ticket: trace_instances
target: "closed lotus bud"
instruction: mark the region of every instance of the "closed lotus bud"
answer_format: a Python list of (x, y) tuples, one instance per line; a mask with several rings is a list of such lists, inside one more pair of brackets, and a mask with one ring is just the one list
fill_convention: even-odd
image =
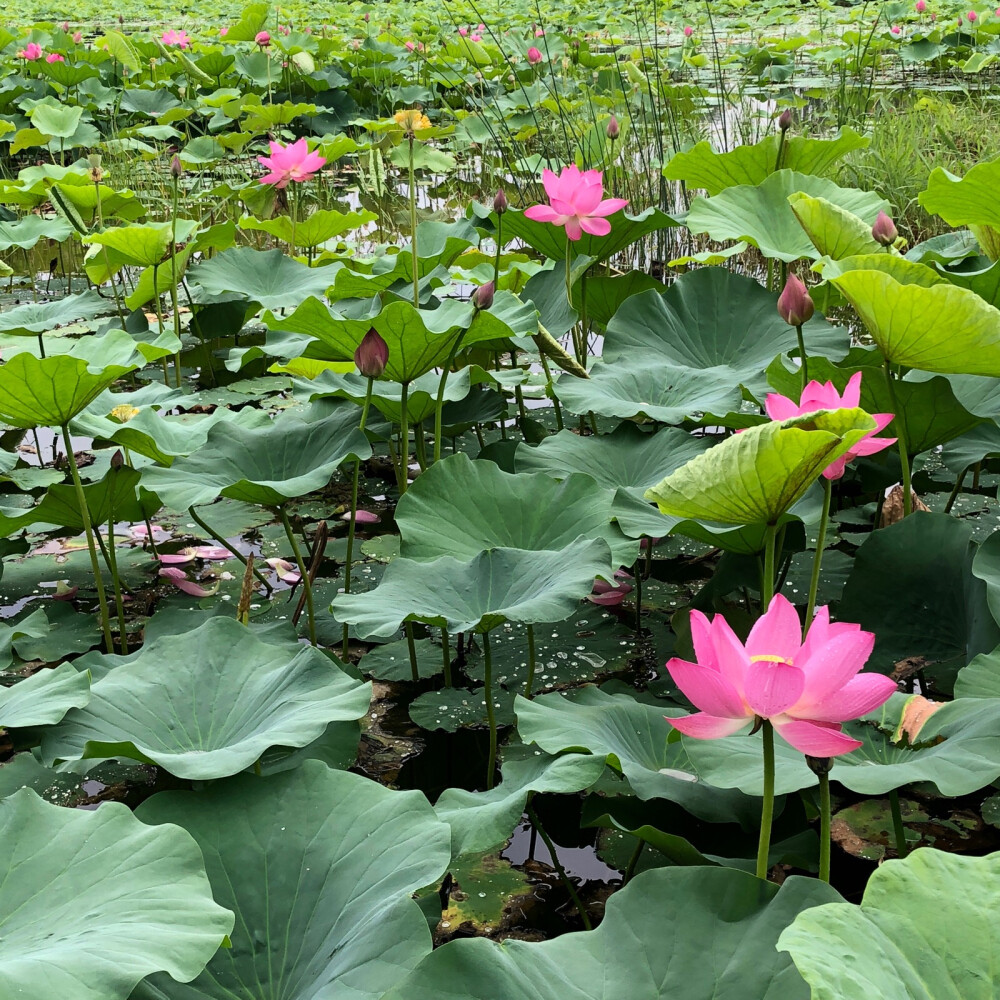
[(119, 449), (115, 451), (110, 460), (110, 467), (114, 470), (118, 470), (122, 468), (124, 464), (123, 452)]
[(790, 127), (791, 127), (793, 120), (791, 109), (786, 108), (779, 117), (778, 122), (779, 128), (782, 133), (787, 132)]
[(487, 310), (492, 306), (495, 294), (495, 285), (493, 281), (490, 281), (477, 288), (472, 297), (472, 301), (476, 310)]
[(493, 210), (499, 215), (504, 214), (508, 209), (508, 201), (504, 190), (502, 187), (498, 189), (493, 202)]
[(354, 353), (354, 361), (361, 374), (369, 378), (377, 378), (381, 376), (387, 364), (389, 355), (388, 345), (375, 329), (371, 327)]
[(606, 133), (608, 138), (613, 141), (617, 139), (620, 134), (620, 126), (616, 116), (612, 114), (606, 126)]
[(881, 245), (887, 247), (893, 245), (898, 237), (898, 231), (893, 221), (884, 211), (880, 211), (872, 228), (872, 237)]
[(779, 297), (777, 307), (780, 316), (789, 325), (799, 327), (812, 318), (814, 311), (814, 304), (805, 283), (794, 274), (789, 274), (784, 288)]
[(174, 154), (170, 164), (170, 174), (174, 179), (178, 179), (182, 176), (184, 171), (183, 166), (177, 154)]

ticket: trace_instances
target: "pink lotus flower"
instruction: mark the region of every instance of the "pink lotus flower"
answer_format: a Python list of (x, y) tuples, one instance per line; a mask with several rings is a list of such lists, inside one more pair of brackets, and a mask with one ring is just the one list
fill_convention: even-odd
[(415, 50), (415, 45), (413, 41), (408, 40), (404, 44), (406, 49), (411, 52)]
[(484, 23), (480, 22), (477, 26), (477, 31), (482, 32), (486, 30), (486, 27)]
[(271, 157), (258, 156), (258, 160), (269, 172), (259, 180), (261, 184), (272, 184), (279, 189), (285, 188), (289, 182), (302, 182), (310, 179), (328, 162), (320, 154), (309, 151), (307, 141), (304, 137), (285, 146), (276, 141), (269, 142)]
[(17, 52), (17, 57), (27, 61), (34, 61), (38, 59), (42, 56), (42, 50), (41, 46), (34, 42), (30, 42), (24, 49)]
[(780, 593), (773, 598), (767, 611), (754, 625), (744, 646), (721, 614), (711, 621), (701, 612), (691, 611), (690, 622), (697, 663), (674, 658), (665, 665), (679, 689), (702, 711), (666, 720), (681, 733), (700, 740), (732, 735), (757, 718), (769, 720), (778, 734), (798, 751), (813, 757), (832, 757), (857, 749), (862, 743), (842, 733), (840, 724), (868, 713), (887, 701), (898, 686), (889, 676), (873, 673), (857, 676), (873, 650), (875, 635), (851, 623), (830, 623), (828, 607), (820, 607), (803, 642), (798, 612)]
[(544, 37), (545, 33), (543, 28), (537, 28), (534, 33), (534, 37)]
[(62, 54), (56, 53), (51, 53), (46, 56), (46, 62), (50, 64), (60, 62), (64, 62), (65, 58)]
[(469, 34), (469, 29), (463, 26), (458, 29), (458, 33), (461, 37), (465, 37)]
[(897, 25), (893, 25), (890, 29), (891, 33), (895, 35), (900, 35), (902, 29)]
[(470, 41), (478, 43), (482, 41), (482, 36), (477, 32), (475, 32), (470, 35)]
[(683, 34), (687, 37), (691, 37), (695, 31), (691, 25), (686, 25), (683, 30)]
[(967, 12), (966, 17), (970, 23), (974, 23), (978, 19), (978, 15), (975, 10), (971, 10)]
[[(855, 408), (859, 407), (862, 372), (857, 372), (849, 379), (842, 396), (831, 382), (821, 383), (811, 380), (802, 392), (799, 404), (781, 394), (769, 394), (764, 402), (767, 415), (773, 420), (779, 421), (822, 410), (834, 410), (842, 408)], [(832, 480), (840, 478), (844, 473), (847, 463), (856, 457), (874, 454), (894, 444), (896, 438), (877, 438), (873, 436), (886, 427), (894, 417), (891, 413), (871, 414), (877, 426), (846, 453), (823, 470), (823, 477)]]
[(603, 199), (603, 181), (601, 171), (593, 170), (582, 172), (573, 164), (563, 169), (558, 176), (548, 169), (543, 171), (543, 182), (550, 204), (530, 206), (524, 213), (527, 218), (564, 227), (569, 240), (579, 240), (584, 232), (597, 236), (604, 236), (610, 233), (611, 226), (606, 217), (627, 206), (627, 200), (618, 198)]
[(534, 66), (542, 62), (544, 57), (539, 49), (533, 46), (527, 50), (527, 59), (529, 63)]
[(271, 37), (268, 31), (260, 31), (255, 36), (254, 42), (262, 48), (270, 46), (271, 41)]
[(177, 46), (183, 50), (189, 47), (191, 40), (185, 31), (178, 31), (174, 29), (169, 29), (162, 34), (161, 41), (165, 46)]
[(923, 13), (927, 7), (926, 0), (916, 0), (915, 8), (918, 13)]
[(73, 33), (72, 40), (75, 44), (79, 44), (82, 40), (82, 32), (78, 31)]
[(229, 26), (223, 26), (219, 31), (219, 37), (224, 37), (228, 34)]

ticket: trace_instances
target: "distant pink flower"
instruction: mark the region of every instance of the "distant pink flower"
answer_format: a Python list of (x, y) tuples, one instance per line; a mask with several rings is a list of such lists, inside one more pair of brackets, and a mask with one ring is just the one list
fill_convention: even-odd
[(901, 27), (897, 25), (893, 25), (890, 29), (891, 33), (895, 35), (901, 34)]
[(289, 182), (300, 182), (310, 180), (327, 162), (323, 156), (308, 150), (307, 141), (304, 137), (285, 146), (276, 141), (269, 142), (271, 157), (258, 156), (258, 162), (270, 172), (260, 179), (260, 184), (271, 184), (280, 189), (285, 188)]
[(61, 25), (61, 30), (64, 32), (68, 32), (70, 26), (68, 21), (64, 21)]
[(287, 26), (283, 25), (279, 25), (278, 29), (281, 34), (287, 37), (291, 34), (291, 28)]
[(159, 570), (159, 576), (172, 584), (184, 593), (197, 597), (205, 597), (214, 595), (217, 591), (219, 586), (218, 580), (213, 588), (206, 588), (191, 580), (187, 577), (183, 570), (176, 567), (172, 567)]
[(539, 49), (533, 46), (527, 50), (527, 59), (530, 65), (536, 65), (542, 62), (544, 57)]
[(219, 31), (219, 37), (224, 37), (228, 34), (229, 26), (223, 26)]
[(42, 50), (41, 46), (34, 42), (27, 44), (24, 49), (17, 52), (17, 57), (27, 61), (34, 61), (38, 59), (42, 56)]
[(691, 37), (695, 31), (691, 25), (685, 25), (683, 31), (685, 37)]
[(863, 743), (842, 733), (841, 724), (877, 709), (898, 689), (894, 680), (877, 672), (858, 675), (873, 650), (875, 635), (851, 623), (830, 623), (828, 606), (819, 608), (803, 642), (801, 624), (795, 607), (780, 593), (773, 598), (765, 614), (753, 626), (745, 644), (741, 643), (723, 616), (717, 613), (711, 621), (699, 611), (690, 612), (690, 625), (697, 663), (674, 658), (665, 664), (675, 684), (700, 711), (690, 715), (666, 719), (675, 729), (692, 738), (709, 739), (733, 735), (757, 718), (770, 720), (776, 732), (796, 750), (813, 757), (832, 757), (857, 749)]
[(978, 13), (974, 10), (969, 10), (966, 15), (967, 19), (970, 23), (974, 23), (978, 18)]
[(915, 8), (918, 13), (923, 13), (927, 7), (926, 0), (916, 0)]
[(475, 32), (470, 35), (470, 41), (475, 42), (481, 42), (482, 36), (477, 32)]
[(486, 31), (486, 27), (484, 23), (479, 23), (476, 30), (480, 32)]
[(458, 28), (458, 34), (462, 37), (466, 37), (469, 32), (468, 28), (463, 26)]
[(82, 32), (77, 31), (72, 34), (72, 40), (75, 44), (79, 44), (82, 40)]
[(255, 36), (254, 40), (257, 45), (263, 48), (269, 46), (271, 42), (271, 37), (268, 31), (260, 31)]
[(406, 49), (411, 52), (415, 50), (415, 45), (413, 41), (408, 40), (404, 44)]
[[(855, 408), (859, 407), (862, 372), (857, 372), (849, 379), (842, 396), (831, 382), (821, 383), (811, 380), (803, 391), (799, 403), (779, 394), (770, 394), (766, 397), (765, 408), (768, 415), (772, 420), (783, 420), (821, 410), (835, 410), (843, 408)], [(831, 480), (840, 478), (844, 473), (847, 463), (859, 456), (869, 455), (879, 452), (895, 443), (896, 438), (879, 438), (873, 437), (893, 420), (893, 413), (871, 414), (877, 426), (846, 453), (828, 466), (823, 472), (824, 477)]]
[(593, 170), (582, 172), (574, 164), (564, 168), (558, 176), (548, 169), (543, 171), (543, 182), (550, 204), (530, 206), (524, 213), (525, 217), (540, 222), (549, 222), (565, 228), (569, 240), (578, 241), (584, 232), (597, 236), (604, 236), (610, 233), (612, 227), (606, 218), (628, 205), (627, 200), (618, 198), (603, 199), (603, 181), (601, 171)]
[(51, 53), (46, 56), (46, 62), (50, 64), (60, 62), (64, 62), (65, 58), (62, 54), (56, 53)]
[(183, 50), (189, 47), (191, 40), (185, 31), (178, 31), (174, 29), (169, 29), (162, 34), (161, 41), (165, 46), (177, 46)]
[(534, 33), (534, 37), (538, 38), (539, 37), (544, 37), (545, 33), (543, 28), (537, 28)]

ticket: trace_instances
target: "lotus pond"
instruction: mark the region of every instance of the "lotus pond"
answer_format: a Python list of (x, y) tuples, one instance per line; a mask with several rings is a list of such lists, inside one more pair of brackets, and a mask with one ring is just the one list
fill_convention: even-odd
[(986, 1000), (997, 995), (1000, 827), (1000, 122), (994, 108), (1000, 13), (986, 4), (732, 2), (616, 5), (330, 4), (105, 7), (82, 0), (71, 8), (15, 3), (0, 41), (0, 1000), (431, 1000), (731, 998), (735, 1000)]

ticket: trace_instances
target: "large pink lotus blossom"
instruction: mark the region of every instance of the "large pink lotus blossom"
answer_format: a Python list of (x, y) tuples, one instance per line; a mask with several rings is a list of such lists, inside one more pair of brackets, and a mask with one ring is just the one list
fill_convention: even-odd
[(618, 198), (604, 199), (602, 172), (597, 170), (580, 171), (574, 164), (564, 168), (558, 176), (548, 169), (543, 171), (543, 182), (550, 204), (530, 206), (524, 213), (525, 217), (539, 222), (549, 222), (565, 228), (569, 240), (579, 240), (584, 232), (597, 236), (604, 236), (610, 234), (611, 226), (606, 217), (620, 210), (628, 204), (627, 200)]
[(42, 56), (42, 49), (40, 45), (34, 42), (29, 42), (24, 49), (20, 50), (16, 53), (17, 57), (27, 61), (34, 61), (38, 59)]
[(62, 54), (56, 53), (51, 53), (46, 56), (46, 62), (50, 64), (58, 62), (64, 62), (65, 58)]
[[(772, 420), (780, 421), (821, 410), (834, 410), (844, 408), (855, 408), (859, 407), (862, 372), (857, 372), (849, 379), (842, 396), (831, 382), (821, 383), (811, 380), (803, 391), (798, 405), (789, 398), (779, 394), (768, 394), (765, 403), (766, 412)], [(877, 438), (873, 436), (886, 427), (895, 418), (892, 413), (871, 414), (877, 426), (847, 452), (822, 471), (825, 478), (833, 480), (843, 476), (847, 463), (857, 457), (874, 454), (896, 443), (896, 438)]]
[(315, 152), (309, 152), (307, 141), (304, 137), (285, 146), (276, 141), (269, 142), (271, 157), (258, 156), (258, 160), (269, 172), (259, 180), (263, 184), (272, 184), (279, 189), (284, 188), (291, 182), (300, 182), (310, 180), (326, 163), (325, 158)]
[(176, 46), (182, 49), (187, 49), (192, 41), (185, 31), (180, 31), (173, 29), (169, 29), (162, 34), (161, 41), (165, 46)]
[(717, 614), (711, 621), (701, 612), (691, 611), (690, 622), (697, 663), (674, 658), (665, 665), (677, 687), (702, 711), (667, 720), (678, 732), (704, 740), (732, 735), (758, 718), (769, 720), (777, 733), (798, 751), (813, 757), (831, 757), (852, 751), (863, 744), (842, 732), (840, 724), (876, 709), (898, 689), (893, 679), (878, 673), (858, 674), (872, 652), (875, 636), (852, 623), (830, 623), (828, 607), (819, 608), (803, 642), (798, 612), (787, 599), (778, 593), (752, 629), (744, 646), (723, 617)]

